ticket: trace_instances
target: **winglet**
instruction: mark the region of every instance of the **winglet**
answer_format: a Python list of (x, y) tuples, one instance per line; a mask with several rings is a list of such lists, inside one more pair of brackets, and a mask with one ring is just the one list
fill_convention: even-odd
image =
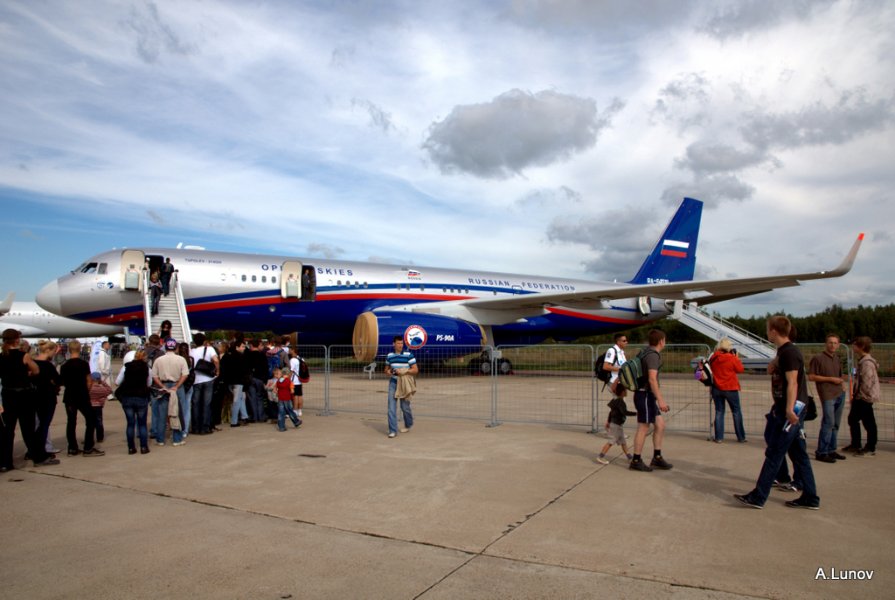
[(860, 247), (865, 235), (864, 233), (860, 233), (847, 255), (844, 258), (838, 267), (831, 271), (825, 271), (820, 273), (826, 277), (838, 277), (844, 275), (850, 271), (853, 265)]
[(15, 292), (10, 292), (0, 305), (0, 316), (7, 314), (10, 309), (15, 297)]

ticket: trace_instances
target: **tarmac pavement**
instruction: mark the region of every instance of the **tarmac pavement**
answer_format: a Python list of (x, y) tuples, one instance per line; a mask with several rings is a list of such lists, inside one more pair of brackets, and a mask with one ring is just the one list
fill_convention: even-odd
[[(38, 468), (24, 461), (21, 440), (17, 442), (16, 470), (0, 476), (3, 515), (1, 559), (5, 572), (0, 598), (237, 598), (254, 599), (307, 598), (890, 598), (895, 587), (895, 523), (890, 506), (895, 495), (891, 445), (882, 445), (876, 457), (851, 457), (837, 464), (813, 463), (821, 498), (821, 511), (790, 509), (782, 503), (796, 496), (775, 490), (761, 512), (739, 505), (731, 496), (752, 489), (765, 449), (757, 437), (746, 444), (706, 442), (704, 434), (667, 434), (664, 455), (675, 465), (672, 471), (632, 472), (615, 446), (609, 466), (592, 461), (604, 439), (577, 427), (507, 424), (492, 428), (469, 420), (419, 419), (411, 432), (388, 440), (384, 418), (345, 414), (323, 417), (306, 412), (303, 428), (280, 433), (269, 423), (229, 429), (207, 436), (190, 436), (185, 447), (151, 445), (150, 455), (127, 455), (123, 414), (116, 401), (105, 408), (106, 457), (60, 456), (62, 465)], [(871, 580), (830, 580), (831, 571), (873, 570)], [(64, 413), (59, 410), (51, 432), (57, 447), (64, 448)], [(633, 422), (626, 428), (633, 443)], [(816, 579), (820, 568), (829, 579)]]

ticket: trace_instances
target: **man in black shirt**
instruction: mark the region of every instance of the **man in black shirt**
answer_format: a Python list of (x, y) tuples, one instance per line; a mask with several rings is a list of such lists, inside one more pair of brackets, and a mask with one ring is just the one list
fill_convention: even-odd
[(786, 506), (818, 510), (819, 502), (811, 465), (803, 438), (802, 422), (805, 414), (803, 409), (808, 400), (807, 381), (802, 353), (790, 340), (792, 325), (786, 317), (777, 315), (767, 320), (767, 338), (777, 346), (777, 365), (772, 374), (772, 387), (773, 405), (767, 419), (765, 434), (767, 445), (764, 462), (755, 488), (747, 494), (733, 496), (740, 502), (750, 507), (759, 509), (763, 507), (769, 495), (771, 487), (783, 461), (788, 453), (803, 485), (802, 495), (798, 499), (786, 502)]
[(89, 364), (84, 360), (80, 358), (81, 346), (80, 342), (74, 341), (69, 343), (69, 358), (62, 366), (59, 372), (65, 389), (63, 399), (68, 419), (66, 431), (68, 446), (68, 455), (73, 456), (82, 452), (78, 447), (76, 432), (77, 418), (78, 411), (83, 415), (86, 423), (83, 456), (103, 456), (105, 452), (94, 447), (95, 440), (94, 436), (96, 424), (95, 415), (90, 402), (89, 388), (92, 384)]

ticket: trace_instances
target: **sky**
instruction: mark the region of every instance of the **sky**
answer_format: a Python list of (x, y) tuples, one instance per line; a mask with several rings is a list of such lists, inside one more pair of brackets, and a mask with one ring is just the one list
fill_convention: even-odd
[(850, 275), (710, 306), (723, 315), (810, 314), (835, 303), (848, 306), (889, 304), (895, 296), (891, 256), (895, 250), (895, 4), (881, 0), (694, 1), (509, 0), (401, 1), (6, 1), (0, 4), (0, 198), (4, 236), (0, 236), (0, 291), (29, 301), (43, 285), (94, 254), (115, 247), (198, 245), (211, 249), (621, 281), (631, 279), (685, 195), (705, 202), (697, 256), (697, 279), (821, 271), (837, 265), (860, 231), (867, 236)]

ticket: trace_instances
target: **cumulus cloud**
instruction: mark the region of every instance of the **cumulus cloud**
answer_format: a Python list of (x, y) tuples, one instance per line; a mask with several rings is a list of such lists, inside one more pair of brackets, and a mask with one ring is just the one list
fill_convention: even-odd
[(815, 15), (827, 10), (837, 0), (778, 0), (774, 2), (766, 2), (762, 0), (750, 0), (730, 4), (719, 9), (698, 29), (712, 36), (722, 40), (746, 35), (753, 32), (767, 29), (790, 21), (807, 21)]
[(677, 205), (683, 197), (694, 197), (704, 201), (705, 209), (717, 208), (720, 203), (727, 201), (742, 202), (751, 198), (755, 192), (754, 186), (744, 182), (736, 175), (726, 173), (703, 176), (697, 176), (690, 182), (679, 182), (671, 185), (664, 190), (661, 197), (664, 202), (669, 205)]
[(880, 129), (893, 120), (893, 102), (892, 98), (869, 101), (864, 90), (860, 89), (842, 92), (837, 102), (831, 107), (819, 101), (796, 111), (774, 113), (757, 110), (747, 113), (741, 131), (744, 140), (758, 148), (796, 148), (804, 146), (832, 144), (837, 145), (846, 143), (868, 132)]
[(663, 192), (662, 199), (670, 204), (676, 203), (682, 194), (689, 194), (715, 201), (706, 203), (708, 209), (726, 200), (743, 201), (753, 197), (756, 188), (742, 180), (742, 173), (750, 168), (765, 165), (775, 168), (783, 168), (783, 162), (771, 152), (792, 150), (803, 147), (846, 144), (866, 134), (883, 129), (893, 121), (895, 102), (892, 98), (869, 100), (863, 88), (843, 91), (831, 106), (820, 100), (793, 111), (773, 112), (762, 106), (751, 106), (737, 114), (736, 120), (743, 123), (731, 134), (741, 139), (733, 143), (717, 142), (714, 137), (700, 139), (688, 145), (684, 156), (674, 159), (675, 166), (692, 174), (692, 181), (673, 184)]
[(309, 243), (307, 247), (307, 252), (309, 256), (316, 256), (328, 259), (333, 259), (343, 255), (345, 251), (339, 247), (324, 243)]
[(595, 100), (548, 90), (535, 93), (514, 89), (498, 96), (488, 103), (456, 106), (444, 120), (432, 124), (423, 147), (443, 173), (463, 172), (485, 178), (506, 179), (531, 166), (546, 166), (593, 147), (601, 131), (611, 125), (612, 117), (625, 106), (619, 99), (615, 99), (605, 111), (598, 113)]
[(132, 7), (131, 14), (126, 23), (136, 34), (136, 50), (139, 57), (148, 64), (156, 63), (163, 51), (177, 55), (185, 56), (196, 52), (196, 47), (192, 44), (184, 42), (171, 27), (161, 20), (156, 3), (148, 2), (144, 4)]
[(656, 211), (651, 207), (639, 207), (626, 210), (609, 211), (601, 215), (582, 218), (576, 216), (558, 217), (551, 222), (547, 230), (547, 240), (556, 243), (574, 243), (586, 245), (596, 256), (588, 260), (581, 261), (586, 271), (594, 274), (599, 278), (605, 280), (626, 280), (632, 277), (652, 248), (661, 231), (662, 224), (656, 223)]
[(679, 130), (683, 131), (691, 127), (704, 124), (709, 120), (710, 116), (706, 108), (710, 101), (711, 84), (705, 75), (700, 73), (683, 73), (666, 85), (660, 90), (651, 115), (653, 117), (676, 123)]

